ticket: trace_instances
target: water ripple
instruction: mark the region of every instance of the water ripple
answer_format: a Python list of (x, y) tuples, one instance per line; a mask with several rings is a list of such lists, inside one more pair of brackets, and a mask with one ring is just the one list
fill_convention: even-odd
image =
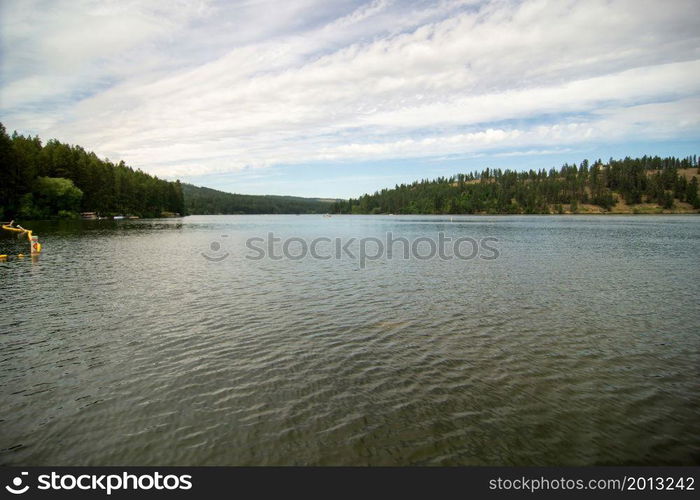
[[(700, 252), (700, 224), (697, 218), (618, 218), (478, 217), (453, 225), (432, 217), (391, 218), (247, 217), (230, 216), (98, 226), (38, 228), (47, 249), (39, 262), (0, 262), (0, 290), (5, 308), (0, 320), (0, 463), (10, 465), (273, 465), (471, 465), (697, 464), (700, 459), (700, 346), (697, 256)], [(495, 236), (503, 242), (502, 256), (497, 262), (379, 261), (361, 270), (354, 261), (248, 261), (243, 258), (245, 237), (266, 235), (270, 225), (302, 237), (378, 235), (387, 230), (410, 239), (447, 230), (474, 237)], [(229, 258), (215, 264), (199, 256), (222, 234), (227, 234)]]

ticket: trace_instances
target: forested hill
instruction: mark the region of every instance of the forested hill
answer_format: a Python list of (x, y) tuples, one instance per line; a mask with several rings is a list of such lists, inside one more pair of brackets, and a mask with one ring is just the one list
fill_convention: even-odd
[(163, 180), (127, 166), (122, 162), (115, 164), (79, 147), (51, 140), (44, 145), (38, 137), (26, 137), (15, 133), (10, 137), (0, 122), (0, 220), (21, 219), (38, 219), (56, 217), (78, 217), (80, 212), (95, 212), (102, 216), (119, 215), (132, 215), (142, 217), (157, 217), (170, 214), (251, 214), (274, 213), (327, 213), (336, 200), (328, 200), (287, 196), (272, 196), (232, 194), (207, 188)]
[(0, 220), (49, 218), (55, 216), (68, 217), (77, 217), (79, 212), (96, 212), (104, 216), (121, 214), (145, 217), (156, 217), (171, 213), (185, 214), (184, 201), (180, 183), (163, 180), (127, 166), (122, 162), (115, 164), (107, 160), (103, 160), (79, 146), (73, 146), (51, 139), (44, 146), (38, 137), (26, 137), (15, 133), (10, 138), (0, 122)]
[(589, 163), (586, 159), (579, 165), (564, 165), (559, 170), (517, 171), (494, 169), (432, 180), (424, 180), (348, 200), (334, 200), (286, 196), (233, 194), (202, 187), (163, 180), (127, 166), (122, 162), (115, 164), (83, 149), (51, 140), (44, 145), (38, 137), (26, 137), (15, 133), (10, 137), (0, 122), (0, 220), (45, 218), (57, 216), (76, 217), (79, 212), (96, 212), (100, 215), (134, 215), (142, 217), (156, 217), (169, 214), (339, 213), (454, 214), (480, 213), (510, 214), (614, 212), (623, 213), (699, 212), (700, 208), (698, 185), (700, 174), (697, 157), (677, 158), (645, 157)]
[(287, 196), (234, 194), (183, 183), (182, 187), (185, 199), (187, 214), (279, 214), (328, 213), (336, 200)]
[(637, 159), (609, 160), (606, 164), (599, 160), (590, 165), (586, 159), (579, 165), (564, 164), (559, 170), (518, 171), (495, 169), (486, 169), (480, 173), (460, 174), (447, 178), (417, 181), (409, 185), (404, 184), (360, 197), (336, 203), (333, 207), (333, 213), (452, 214), (486, 213), (491, 214), (608, 213), (667, 213), (674, 212), (691, 213), (700, 211), (698, 184), (700, 174), (697, 156), (682, 159), (645, 156)]

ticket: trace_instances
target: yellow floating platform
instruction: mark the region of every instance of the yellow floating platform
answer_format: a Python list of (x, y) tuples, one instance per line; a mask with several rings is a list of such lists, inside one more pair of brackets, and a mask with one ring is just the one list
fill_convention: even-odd
[[(19, 227), (15, 227), (8, 224), (3, 224), (1, 229), (7, 230), (11, 232), (22, 233), (27, 233), (27, 238), (30, 243), (31, 256), (37, 256), (41, 251), (42, 246), (38, 241), (37, 237), (33, 235), (32, 231)], [(22, 257), (25, 255), (21, 254), (19, 255)]]

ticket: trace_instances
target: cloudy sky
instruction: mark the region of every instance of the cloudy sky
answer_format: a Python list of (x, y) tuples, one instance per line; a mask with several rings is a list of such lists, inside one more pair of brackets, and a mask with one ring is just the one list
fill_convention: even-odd
[(348, 197), (403, 182), (489, 167), (550, 168), (566, 161), (652, 154), (685, 156), (700, 153), (700, 6), (698, 0), (643, 1), (495, 0), (394, 1), (315, 0), (173, 1), (1, 0), (0, 5), (0, 119), (8, 129), (80, 145), (103, 156), (160, 176), (236, 192)]

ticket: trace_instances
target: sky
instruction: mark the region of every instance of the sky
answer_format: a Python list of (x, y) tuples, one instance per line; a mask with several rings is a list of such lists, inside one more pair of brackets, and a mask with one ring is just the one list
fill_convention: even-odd
[(0, 5), (0, 120), (8, 130), (83, 146), (87, 150), (153, 174), (231, 192), (345, 198), (416, 180), (490, 168), (547, 169), (582, 160), (650, 154), (684, 156), (700, 153), (700, 3), (695, 0), (646, 1), (446, 0), (442, 1), (258, 0), (233, 1), (143, 0), (94, 1), (82, 0), (1, 0)]

